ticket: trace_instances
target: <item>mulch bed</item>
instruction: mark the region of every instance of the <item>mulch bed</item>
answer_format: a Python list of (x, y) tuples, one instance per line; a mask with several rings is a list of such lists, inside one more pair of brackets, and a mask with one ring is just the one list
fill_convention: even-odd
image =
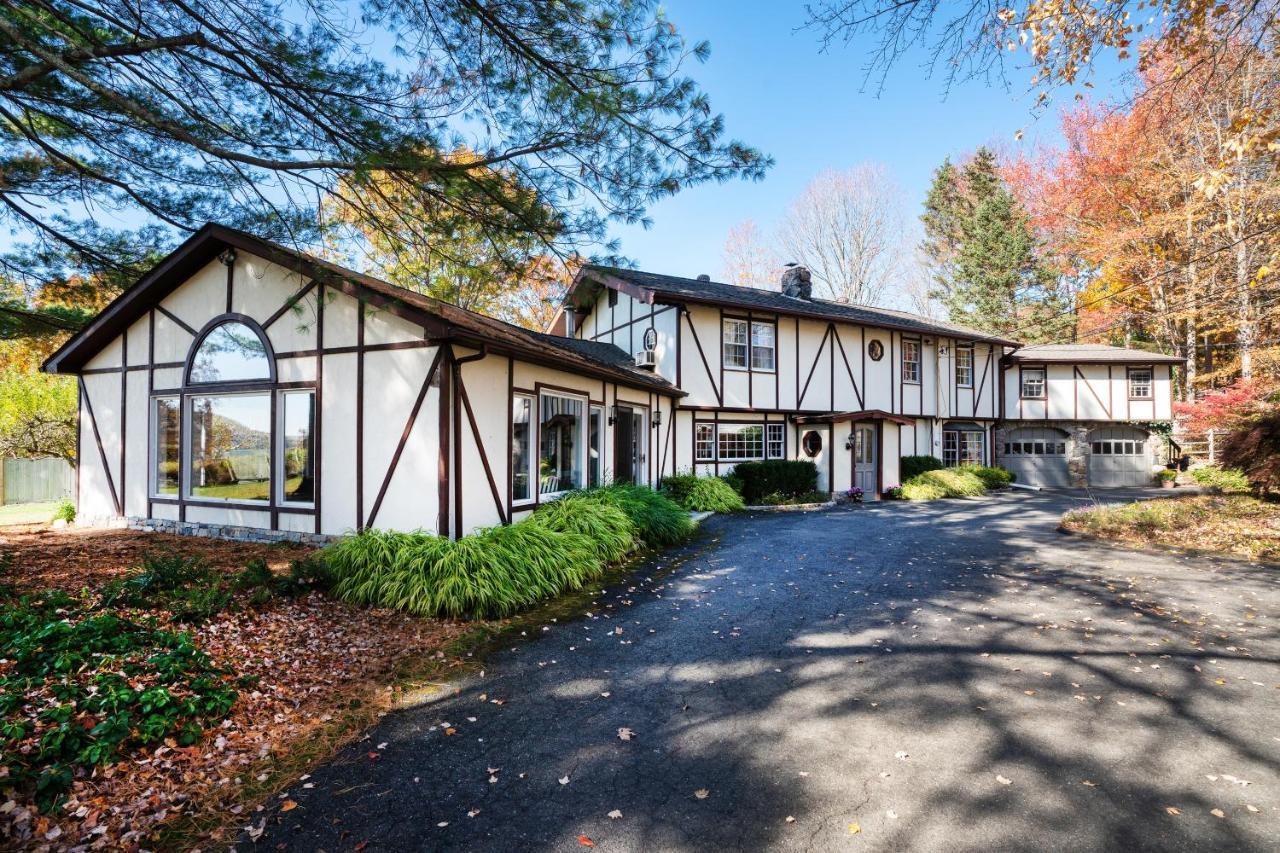
[[(257, 684), (241, 692), (228, 718), (196, 745), (180, 749), (176, 743), (136, 754), (76, 779), (70, 799), (57, 814), (40, 815), (31, 803), (11, 800), (0, 805), (0, 847), (31, 849), (153, 849), (158, 836), (178, 822), (188, 836), (178, 847), (215, 828), (228, 835), (257, 823), (254, 800), (289, 782), (303, 760), (320, 760), (393, 705), (395, 672), (408, 658), (435, 654), (468, 631), (465, 623), (413, 618), (393, 611), (355, 607), (314, 592), (298, 599), (279, 597), (255, 607), (244, 601), (199, 627), (175, 626), (175, 630), (190, 630), (200, 648), (239, 675), (258, 676)], [(26, 591), (57, 587), (74, 593), (135, 570), (145, 553), (166, 550), (202, 554), (211, 566), (238, 572), (250, 558), (262, 557), (277, 571), (312, 548), (223, 541), (121, 530), (49, 529), (0, 527), (0, 551), (6, 555), (0, 581)], [(461, 666), (461, 661), (441, 660), (440, 667)]]

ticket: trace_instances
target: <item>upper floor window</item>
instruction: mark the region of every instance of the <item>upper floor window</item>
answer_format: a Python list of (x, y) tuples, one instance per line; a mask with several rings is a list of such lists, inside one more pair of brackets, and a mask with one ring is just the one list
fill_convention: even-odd
[(188, 383), (213, 383), (269, 381), (273, 378), (271, 361), (265, 341), (254, 328), (238, 320), (227, 320), (217, 325), (203, 335), (190, 359)]
[(1130, 368), (1128, 372), (1129, 395), (1130, 399), (1152, 399), (1152, 370), (1148, 368)]
[(921, 366), (921, 346), (919, 341), (903, 339), (902, 344), (902, 381), (909, 383), (919, 383)]
[(1020, 398), (1039, 399), (1045, 397), (1045, 368), (1022, 368), (1020, 375)]
[(974, 353), (972, 347), (957, 347), (955, 351), (955, 382), (958, 387), (973, 388), (973, 359)]
[(773, 322), (725, 319), (722, 332), (724, 366), (729, 369), (746, 369), (762, 371), (774, 371), (776, 363), (776, 331)]

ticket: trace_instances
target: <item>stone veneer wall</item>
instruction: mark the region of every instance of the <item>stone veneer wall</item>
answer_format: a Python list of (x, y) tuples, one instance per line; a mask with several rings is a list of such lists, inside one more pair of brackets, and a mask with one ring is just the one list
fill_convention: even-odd
[(116, 526), (125, 526), (135, 530), (241, 541), (270, 543), (279, 542), (291, 542), (314, 545), (324, 545), (340, 537), (328, 535), (291, 531), (268, 530), (248, 527), (171, 520), (130, 517), (125, 525), (119, 524), (120, 519), (114, 519)]

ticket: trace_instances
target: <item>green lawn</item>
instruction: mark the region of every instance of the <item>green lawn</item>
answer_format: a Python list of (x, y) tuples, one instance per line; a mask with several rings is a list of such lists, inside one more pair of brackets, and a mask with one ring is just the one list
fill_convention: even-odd
[(51, 520), (54, 512), (58, 505), (57, 501), (0, 506), (0, 525), (25, 524), (47, 522)]

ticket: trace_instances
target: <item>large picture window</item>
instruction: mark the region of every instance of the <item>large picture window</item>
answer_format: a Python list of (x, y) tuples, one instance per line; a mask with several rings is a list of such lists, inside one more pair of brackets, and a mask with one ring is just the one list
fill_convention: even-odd
[(903, 339), (902, 344), (902, 381), (906, 383), (919, 383), (921, 374), (921, 346), (919, 341)]
[(531, 472), (532, 465), (531, 446), (532, 448), (533, 398), (526, 395), (514, 395), (512, 405), (512, 456), (511, 460), (512, 472), (512, 502), (528, 501), (533, 499)]
[(718, 458), (722, 461), (741, 461), (762, 459), (764, 455), (764, 430), (761, 424), (719, 424), (717, 440)]
[(271, 434), (271, 399), (269, 393), (195, 396), (188, 399), (189, 435), (189, 496), (245, 502), (267, 502), (270, 498)]
[(582, 399), (544, 392), (539, 399), (539, 494), (543, 496), (559, 494), (583, 486), (583, 467), (585, 459), (586, 405)]
[(313, 504), (315, 496), (314, 457), (314, 438), (316, 418), (315, 395), (313, 390), (285, 392), (281, 394), (281, 437), (282, 471), (280, 500), (286, 503)]
[(152, 494), (163, 496), (178, 496), (181, 486), (181, 412), (179, 399), (175, 396), (153, 399), (154, 467), (153, 471)]

